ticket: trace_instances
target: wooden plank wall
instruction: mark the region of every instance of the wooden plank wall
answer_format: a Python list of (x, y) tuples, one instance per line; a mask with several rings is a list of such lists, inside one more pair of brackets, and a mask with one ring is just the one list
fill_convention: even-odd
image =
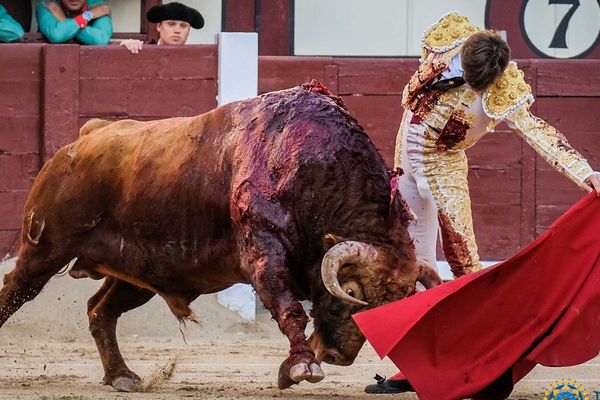
[[(531, 60), (529, 64), (536, 68), (538, 97), (537, 106), (538, 113), (567, 136), (571, 144), (583, 154), (595, 170), (600, 170), (600, 60), (584, 60), (557, 62), (549, 60)], [(569, 180), (555, 173), (547, 163), (536, 156), (535, 196), (536, 200), (536, 235), (543, 233), (560, 214), (581, 195), (581, 191), (571, 184)]]
[(16, 254), (24, 204), (29, 190), (42, 164), (59, 149), (77, 138), (79, 127), (90, 118), (97, 117), (113, 120), (126, 118), (151, 119), (200, 114), (216, 107), (217, 84), (217, 46), (192, 46), (164, 49), (154, 46), (145, 47), (139, 55), (131, 55), (121, 46), (96, 46), (25, 44), (3, 44), (0, 49), (0, 258)]
[[(467, 152), (470, 162), (470, 184), (476, 235), (482, 258), (486, 260), (500, 260), (511, 256), (547, 229), (551, 222), (585, 193), (556, 172), (513, 132), (502, 123), (495, 132), (482, 139), (476, 146)], [(401, 116), (401, 91), (418, 64), (416, 60), (383, 58), (379, 59), (318, 57), (259, 57), (260, 93), (298, 85), (313, 78), (321, 81), (335, 93), (340, 95), (382, 153), (388, 165), (392, 166), (395, 137)], [(590, 162), (594, 168), (600, 170), (600, 112), (600, 62), (591, 60), (521, 60), (517, 63), (523, 69), (536, 97), (532, 110), (538, 116), (545, 119), (566, 134), (571, 142)]]
[[(74, 45), (15, 44), (0, 46), (0, 188), (0, 257), (15, 253), (21, 221), (21, 214), (26, 195), (42, 162), (59, 148), (77, 137), (77, 128), (90, 118), (99, 117), (113, 120), (122, 118), (149, 119), (200, 114), (216, 106), (217, 46), (193, 46), (165, 49), (147, 47), (138, 55), (130, 55), (117, 46), (97, 47), (81, 47)], [(574, 185), (554, 171), (511, 131), (502, 124), (495, 133), (489, 135), (468, 152), (471, 167), (470, 178), (476, 232), (482, 257), (491, 261), (509, 257), (544, 231), (555, 218), (583, 194)], [(396, 133), (401, 115), (400, 97), (404, 85), (418, 64), (415, 59), (263, 56), (259, 58), (259, 89), (260, 93), (292, 87), (316, 78), (341, 96), (391, 166)], [(596, 169), (600, 169), (600, 112), (600, 63), (592, 60), (523, 60), (518, 63), (524, 70), (537, 98), (533, 108), (535, 113), (563, 131)]]
[(41, 165), (40, 160), (41, 143), (40, 136), (42, 121), (42, 72), (43, 45), (36, 44), (24, 45), (11, 45), (0, 45), (0, 260), (7, 252), (16, 250), (21, 226), (21, 213), (29, 189)]
[(173, 116), (187, 116), (199, 114), (216, 107), (217, 77), (217, 46), (188, 46), (172, 47), (166, 50), (156, 46), (147, 46), (138, 55), (124, 54), (119, 48), (113, 47), (96, 48), (88, 47), (80, 47), (80, 96), (79, 125), (93, 117), (98, 117), (112, 120), (125, 118), (142, 119), (155, 119)]

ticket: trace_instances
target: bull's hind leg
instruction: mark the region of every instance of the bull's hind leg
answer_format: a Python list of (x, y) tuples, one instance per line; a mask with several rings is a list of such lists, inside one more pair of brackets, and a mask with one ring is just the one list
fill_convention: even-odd
[(111, 385), (116, 389), (120, 391), (132, 392), (141, 389), (141, 378), (129, 369), (123, 359), (119, 349), (116, 334), (117, 321), (120, 315), (144, 304), (154, 296), (153, 292), (138, 287), (111, 277), (107, 277), (102, 287), (88, 300), (88, 311), (90, 331), (95, 340), (103, 366), (105, 374), (103, 381), (106, 385)]
[(22, 249), (16, 264), (15, 268), (4, 276), (4, 285), (0, 291), (0, 327), (26, 302), (31, 300), (36, 297), (48, 281), (68, 263), (70, 258), (66, 256), (58, 257), (49, 256), (41, 251), (39, 248), (23, 245)]

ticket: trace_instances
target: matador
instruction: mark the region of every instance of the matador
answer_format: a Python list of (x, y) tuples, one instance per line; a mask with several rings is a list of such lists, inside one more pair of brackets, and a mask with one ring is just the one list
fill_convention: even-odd
[[(443, 251), (455, 278), (477, 271), (482, 268), (474, 235), (468, 181), (468, 164), (465, 150), (471, 147), (503, 121), (516, 132), (547, 162), (583, 189), (600, 193), (600, 173), (593, 170), (583, 156), (573, 148), (562, 134), (546, 122), (531, 113), (530, 107), (534, 100), (531, 88), (515, 62), (509, 60), (510, 48), (497, 32), (481, 29), (471, 24), (466, 17), (454, 12), (446, 15), (425, 31), (422, 41), (422, 55), (420, 64), (403, 91), (402, 103), (404, 112), (396, 141), (394, 168), (403, 172), (397, 180), (400, 191), (416, 217), (409, 229), (415, 245), (417, 256), (435, 266), (437, 236), (441, 233)], [(376, 376), (378, 383), (365, 387), (366, 393), (398, 393), (412, 390), (412, 386), (400, 372), (389, 379)]]
[[(404, 173), (399, 179), (399, 189), (418, 218), (411, 228), (418, 256), (436, 266), (435, 249), (439, 226), (444, 254), (455, 277), (479, 270), (481, 265), (474, 236), (468, 182), (468, 165), (465, 151), (487, 134), (494, 131), (496, 125), (503, 121), (523, 138), (547, 162), (579, 186), (587, 190), (598, 189), (600, 180), (583, 156), (574, 150), (562, 134), (543, 120), (532, 115), (530, 107), (534, 100), (530, 85), (526, 83), (523, 72), (514, 61), (508, 61), (509, 48), (497, 33), (480, 29), (470, 23), (467, 18), (456, 13), (451, 13), (444, 16), (423, 34), (421, 64), (404, 89), (402, 103), (405, 109), (396, 142), (394, 167), (401, 168)], [(482, 77), (491, 81), (485, 88), (476, 88), (483, 83), (476, 80)], [(468, 68), (475, 69), (474, 83), (469, 82)], [(503, 55), (502, 45), (506, 50)]]

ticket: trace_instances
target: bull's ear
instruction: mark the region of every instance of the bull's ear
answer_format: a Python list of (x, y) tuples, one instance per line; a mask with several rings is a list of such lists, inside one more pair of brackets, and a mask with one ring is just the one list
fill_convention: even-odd
[(322, 242), (322, 246), (324, 250), (326, 252), (332, 247), (338, 243), (339, 243), (345, 240), (341, 237), (333, 234), (327, 234), (323, 237)]

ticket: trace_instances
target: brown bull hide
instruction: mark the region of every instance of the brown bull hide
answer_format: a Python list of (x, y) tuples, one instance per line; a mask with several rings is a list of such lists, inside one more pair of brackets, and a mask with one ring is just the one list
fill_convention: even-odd
[[(395, 199), (390, 207), (389, 175), (383, 160), (363, 130), (336, 99), (318, 85), (308, 85), (226, 105), (196, 117), (140, 122), (128, 120), (111, 123), (95, 119), (82, 127), (80, 139), (60, 150), (44, 167), (34, 183), (25, 208), (21, 252), (15, 269), (6, 277), (0, 296), (0, 326), (25, 302), (35, 297), (47, 281), (74, 257), (78, 258), (71, 275), (104, 278), (103, 287), (88, 301), (89, 328), (96, 341), (105, 372), (104, 382), (120, 390), (136, 390), (140, 378), (127, 368), (118, 350), (115, 329), (119, 315), (143, 304), (156, 294), (162, 297), (179, 320), (195, 318), (188, 304), (201, 294), (216, 292), (238, 282), (251, 284), (290, 342), (290, 354), (280, 368), (279, 385), (282, 389), (303, 380), (315, 383), (324, 377), (319, 365), (321, 360), (341, 364), (350, 364), (364, 341), (349, 315), (366, 307), (347, 303), (331, 295), (321, 281), (320, 264), (326, 250), (321, 246), (332, 238), (368, 243), (378, 254), (367, 264), (340, 264), (337, 280), (343, 293), (374, 306), (411, 294), (420, 272), (406, 228), (409, 217)], [(312, 338), (318, 356), (306, 342), (305, 329), (308, 319), (300, 303), (304, 299), (312, 300), (315, 329)], [(389, 223), (390, 215), (402, 223)]]

